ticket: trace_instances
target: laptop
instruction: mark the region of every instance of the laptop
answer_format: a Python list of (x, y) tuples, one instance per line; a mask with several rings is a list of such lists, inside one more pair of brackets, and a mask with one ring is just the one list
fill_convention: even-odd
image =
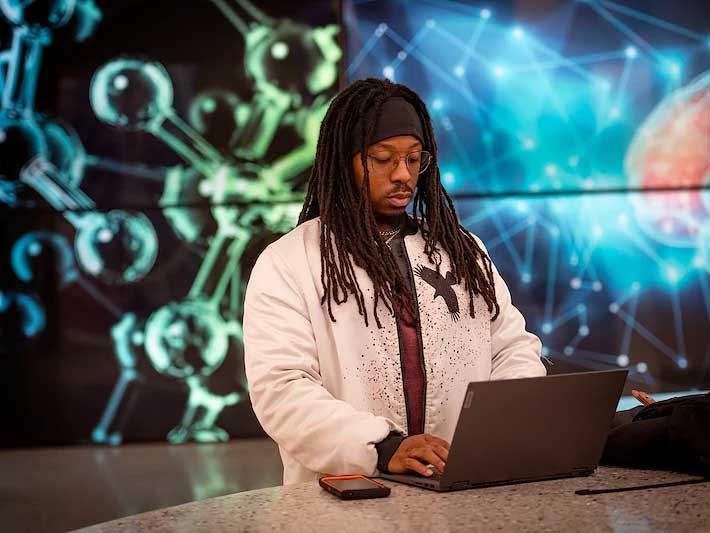
[(449, 491), (497, 485), (588, 475), (597, 468), (628, 371), (624, 369), (553, 375), (540, 377), (469, 383), (450, 448), (445, 471), (427, 478), (418, 474), (381, 474), (382, 478), (438, 491)]

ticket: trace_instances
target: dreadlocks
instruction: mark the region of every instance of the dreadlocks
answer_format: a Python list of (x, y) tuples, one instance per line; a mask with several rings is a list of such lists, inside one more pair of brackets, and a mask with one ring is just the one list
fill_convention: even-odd
[(382, 301), (391, 314), (402, 307), (411, 311), (414, 307), (413, 298), (406, 289), (405, 281), (389, 248), (379, 233), (369, 198), (370, 188), (366, 149), (361, 150), (360, 155), (365, 175), (361, 190), (357, 189), (352, 163), (353, 132), (357, 123), (362, 120), (361, 139), (354, 139), (363, 147), (370, 146), (374, 127), (384, 102), (390, 97), (401, 96), (414, 107), (423, 125), (424, 143), (432, 158), (429, 168), (420, 177), (413, 203), (414, 220), (425, 241), (425, 253), (438, 270), (441, 264), (441, 249), (449, 256), (455, 284), (463, 281), (469, 296), (469, 314), (475, 316), (474, 297), (481, 294), (494, 321), (499, 314), (490, 259), (473, 237), (458, 222), (453, 202), (441, 184), (437, 159), (437, 149), (430, 117), (425, 105), (418, 95), (405, 86), (384, 80), (370, 79), (356, 81), (333, 99), (321, 125), (315, 163), (309, 179), (306, 197), (299, 219), (299, 224), (320, 216), (321, 281), (324, 291), (321, 304), (327, 303), (330, 319), (335, 322), (331, 304), (342, 304), (351, 294), (356, 299), (359, 313), (368, 325), (368, 315), (364, 296), (355, 276), (354, 265), (364, 269), (372, 281), (374, 289), (374, 317), (378, 327), (382, 327), (377, 312), (378, 303)]

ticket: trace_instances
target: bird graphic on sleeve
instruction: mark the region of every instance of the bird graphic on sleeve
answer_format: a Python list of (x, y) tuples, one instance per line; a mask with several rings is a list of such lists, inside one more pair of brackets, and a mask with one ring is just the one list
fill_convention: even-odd
[(435, 289), (434, 300), (441, 295), (454, 322), (458, 321), (460, 315), (458, 298), (452, 287), (455, 283), (453, 274), (449, 271), (444, 277), (438, 272), (419, 264), (415, 269), (415, 274)]

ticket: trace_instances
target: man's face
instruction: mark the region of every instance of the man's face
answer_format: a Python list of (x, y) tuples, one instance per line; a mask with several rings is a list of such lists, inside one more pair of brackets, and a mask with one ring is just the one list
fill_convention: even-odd
[[(413, 197), (419, 177), (419, 173), (415, 163), (410, 162), (409, 169), (406, 161), (408, 153), (413, 161), (418, 155), (411, 153), (422, 151), (422, 145), (416, 137), (409, 135), (388, 138), (370, 146), (367, 151), (370, 191), (370, 200), (376, 219), (384, 220), (397, 218), (403, 214)], [(364, 179), (364, 170), (361, 159), (361, 154), (357, 153), (353, 158), (353, 166), (357, 188), (361, 189)]]

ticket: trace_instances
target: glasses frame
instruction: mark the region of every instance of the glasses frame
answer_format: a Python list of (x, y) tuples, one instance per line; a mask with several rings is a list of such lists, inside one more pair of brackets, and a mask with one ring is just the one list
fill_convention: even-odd
[[(371, 165), (369, 169), (369, 172), (376, 176), (391, 176), (391, 175), (399, 165), (401, 160), (404, 159), (406, 168), (410, 175), (414, 175), (414, 171), (411, 171), (407, 159), (409, 155), (418, 153), (421, 154), (427, 154), (428, 158), (426, 165), (418, 170), (418, 175), (423, 174), (428, 169), (433, 157), (429, 151), (425, 150), (415, 150), (402, 154), (394, 152), (389, 152), (397, 160), (392, 161), (390, 171), (379, 175)], [(373, 154), (367, 153), (368, 162), (372, 159), (377, 159)]]

